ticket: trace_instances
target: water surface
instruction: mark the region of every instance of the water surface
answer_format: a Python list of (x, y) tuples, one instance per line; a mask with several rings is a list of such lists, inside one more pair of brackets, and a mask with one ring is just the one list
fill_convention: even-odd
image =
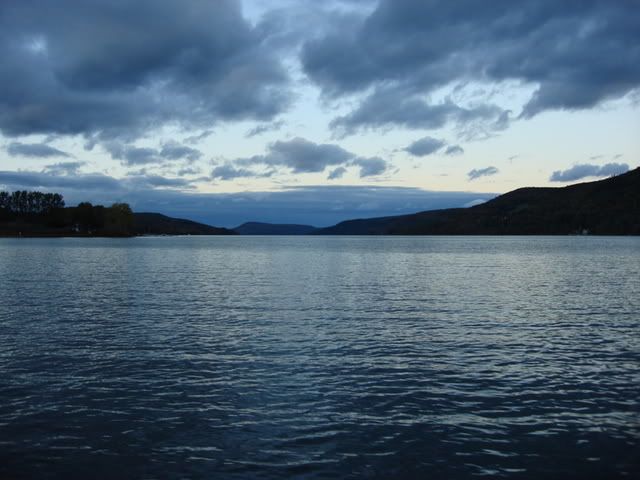
[(124, 239), (0, 239), (0, 478), (468, 478), (476, 476), (519, 478), (632, 478), (640, 469), (640, 238), (548, 237), (163, 237)]

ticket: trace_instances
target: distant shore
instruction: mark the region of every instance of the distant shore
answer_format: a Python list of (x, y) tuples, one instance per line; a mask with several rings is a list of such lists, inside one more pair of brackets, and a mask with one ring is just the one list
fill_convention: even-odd
[(131, 238), (141, 235), (133, 235), (99, 234), (75, 233), (71, 232), (63, 233), (35, 233), (29, 232), (25, 233), (17, 232), (19, 233), (9, 232), (0, 232), (0, 238)]

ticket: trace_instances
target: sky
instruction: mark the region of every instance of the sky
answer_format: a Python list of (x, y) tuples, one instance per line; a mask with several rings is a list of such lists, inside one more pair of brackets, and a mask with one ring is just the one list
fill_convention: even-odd
[(430, 209), (469, 206), (522, 186), (560, 186), (617, 175), (640, 165), (640, 1), (636, 0), (456, 0), (213, 0), (49, 0), (2, 0), (0, 10), (0, 189), (54, 191), (63, 194), (67, 204), (128, 202), (135, 211), (153, 211), (232, 228), (248, 220), (327, 226), (348, 219), (401, 214)]

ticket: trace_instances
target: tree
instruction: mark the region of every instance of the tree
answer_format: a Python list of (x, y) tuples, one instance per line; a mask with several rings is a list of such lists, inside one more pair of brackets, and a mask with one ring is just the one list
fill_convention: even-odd
[(57, 193), (44, 193), (37, 191), (30, 192), (28, 191), (16, 191), (10, 194), (7, 192), (0, 192), (0, 209), (4, 209), (16, 214), (25, 215), (50, 214), (53, 210), (64, 208), (65, 204), (63, 197)]
[(10, 196), (8, 192), (4, 191), (0, 191), (0, 209), (7, 210), (11, 209), (10, 208)]
[(132, 235), (133, 231), (133, 213), (129, 205), (125, 203), (115, 203), (110, 207), (105, 210), (105, 229), (106, 233), (114, 235)]

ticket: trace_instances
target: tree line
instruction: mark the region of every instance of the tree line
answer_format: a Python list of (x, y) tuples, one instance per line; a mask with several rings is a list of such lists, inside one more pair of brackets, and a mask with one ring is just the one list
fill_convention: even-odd
[(57, 193), (45, 193), (37, 191), (16, 191), (12, 193), (4, 191), (0, 191), (0, 209), (13, 213), (20, 214), (45, 214), (49, 213), (55, 209), (64, 208), (65, 204), (63, 197)]
[(59, 233), (68, 234), (103, 235), (123, 236), (132, 235), (134, 231), (133, 218), (133, 212), (127, 203), (115, 203), (108, 207), (84, 202), (75, 207), (65, 207), (65, 202), (63, 196), (57, 193), (45, 193), (37, 191), (16, 191), (11, 193), (4, 191), (0, 191), (0, 232), (10, 233), (55, 234)]

